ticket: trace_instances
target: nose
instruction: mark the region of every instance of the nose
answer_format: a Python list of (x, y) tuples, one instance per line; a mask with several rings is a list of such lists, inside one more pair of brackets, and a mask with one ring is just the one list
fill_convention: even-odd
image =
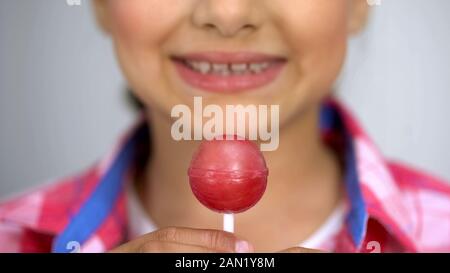
[(244, 32), (251, 32), (259, 27), (260, 22), (258, 21), (256, 7), (258, 1), (250, 0), (198, 0), (194, 11), (192, 17), (193, 24), (197, 27), (210, 31), (215, 32), (221, 36), (226, 37), (232, 37)]

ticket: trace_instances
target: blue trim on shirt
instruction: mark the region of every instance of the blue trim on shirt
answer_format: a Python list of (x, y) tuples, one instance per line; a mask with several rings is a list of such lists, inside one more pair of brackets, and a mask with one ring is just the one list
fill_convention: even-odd
[(350, 210), (347, 215), (346, 220), (354, 245), (359, 248), (363, 242), (365, 236), (368, 216), (366, 205), (364, 201), (359, 183), (359, 179), (357, 169), (357, 161), (353, 139), (344, 124), (337, 110), (330, 105), (324, 104), (321, 110), (320, 117), (320, 129), (323, 131), (338, 131), (342, 133), (345, 139), (345, 170), (344, 177), (345, 185), (348, 197), (350, 200)]
[(366, 205), (364, 201), (359, 183), (358, 175), (357, 170), (357, 163), (356, 156), (354, 148), (354, 144), (351, 138), (347, 135), (347, 145), (345, 158), (346, 162), (345, 181), (347, 193), (350, 200), (351, 207), (346, 220), (355, 246), (359, 249), (363, 241), (365, 236), (368, 216)]
[(124, 145), (112, 164), (92, 194), (76, 214), (70, 221), (68, 225), (60, 235), (55, 239), (53, 247), (53, 252), (62, 253), (67, 253), (73, 250), (68, 246), (75, 244), (83, 245), (100, 226), (105, 220), (113, 209), (121, 192), (123, 191), (124, 177), (128, 169), (133, 157), (137, 133), (135, 136), (129, 139)]

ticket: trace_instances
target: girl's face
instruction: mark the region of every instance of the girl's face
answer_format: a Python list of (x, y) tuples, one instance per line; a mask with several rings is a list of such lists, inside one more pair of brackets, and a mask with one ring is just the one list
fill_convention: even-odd
[(130, 86), (138, 97), (149, 107), (169, 116), (173, 106), (177, 104), (193, 105), (193, 96), (203, 96), (203, 105), (215, 103), (222, 106), (229, 104), (280, 105), (280, 124), (311, 106), (316, 105), (329, 92), (339, 72), (345, 56), (346, 46), (349, 31), (356, 29), (364, 20), (363, 15), (368, 5), (363, 0), (155, 0), (96, 0), (95, 5), (99, 21), (112, 38), (120, 64)]

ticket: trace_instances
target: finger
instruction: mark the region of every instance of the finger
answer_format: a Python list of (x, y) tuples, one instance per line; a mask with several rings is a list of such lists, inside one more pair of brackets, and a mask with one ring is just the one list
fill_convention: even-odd
[(294, 247), (290, 248), (283, 250), (277, 253), (326, 253), (320, 250), (314, 249), (313, 249), (298, 247)]
[(211, 249), (204, 247), (196, 245), (180, 244), (181, 243), (162, 241), (150, 241), (140, 246), (139, 253), (216, 253), (215, 249)]
[(234, 234), (218, 230), (204, 229), (178, 228), (171, 227), (162, 229), (157, 232), (150, 234), (148, 239), (152, 240), (161, 241), (174, 242), (191, 245), (195, 245), (215, 250), (219, 252), (253, 252), (253, 248), (250, 243), (247, 242), (238, 238)]

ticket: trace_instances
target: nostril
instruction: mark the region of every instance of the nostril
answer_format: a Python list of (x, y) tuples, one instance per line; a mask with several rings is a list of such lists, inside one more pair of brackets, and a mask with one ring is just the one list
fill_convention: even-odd
[(257, 28), (255, 25), (251, 24), (246, 24), (239, 26), (237, 26), (221, 27), (213, 23), (204, 23), (203, 28), (209, 31), (214, 31), (220, 33), (220, 35), (227, 36), (233, 36), (244, 31), (246, 33), (256, 30)]
[(205, 28), (210, 29), (216, 29), (216, 26), (215, 25), (211, 23), (207, 23), (206, 25), (205, 23)]
[(256, 26), (252, 24), (247, 24), (243, 26), (242, 29), (248, 29), (253, 30), (251, 29), (256, 29)]

